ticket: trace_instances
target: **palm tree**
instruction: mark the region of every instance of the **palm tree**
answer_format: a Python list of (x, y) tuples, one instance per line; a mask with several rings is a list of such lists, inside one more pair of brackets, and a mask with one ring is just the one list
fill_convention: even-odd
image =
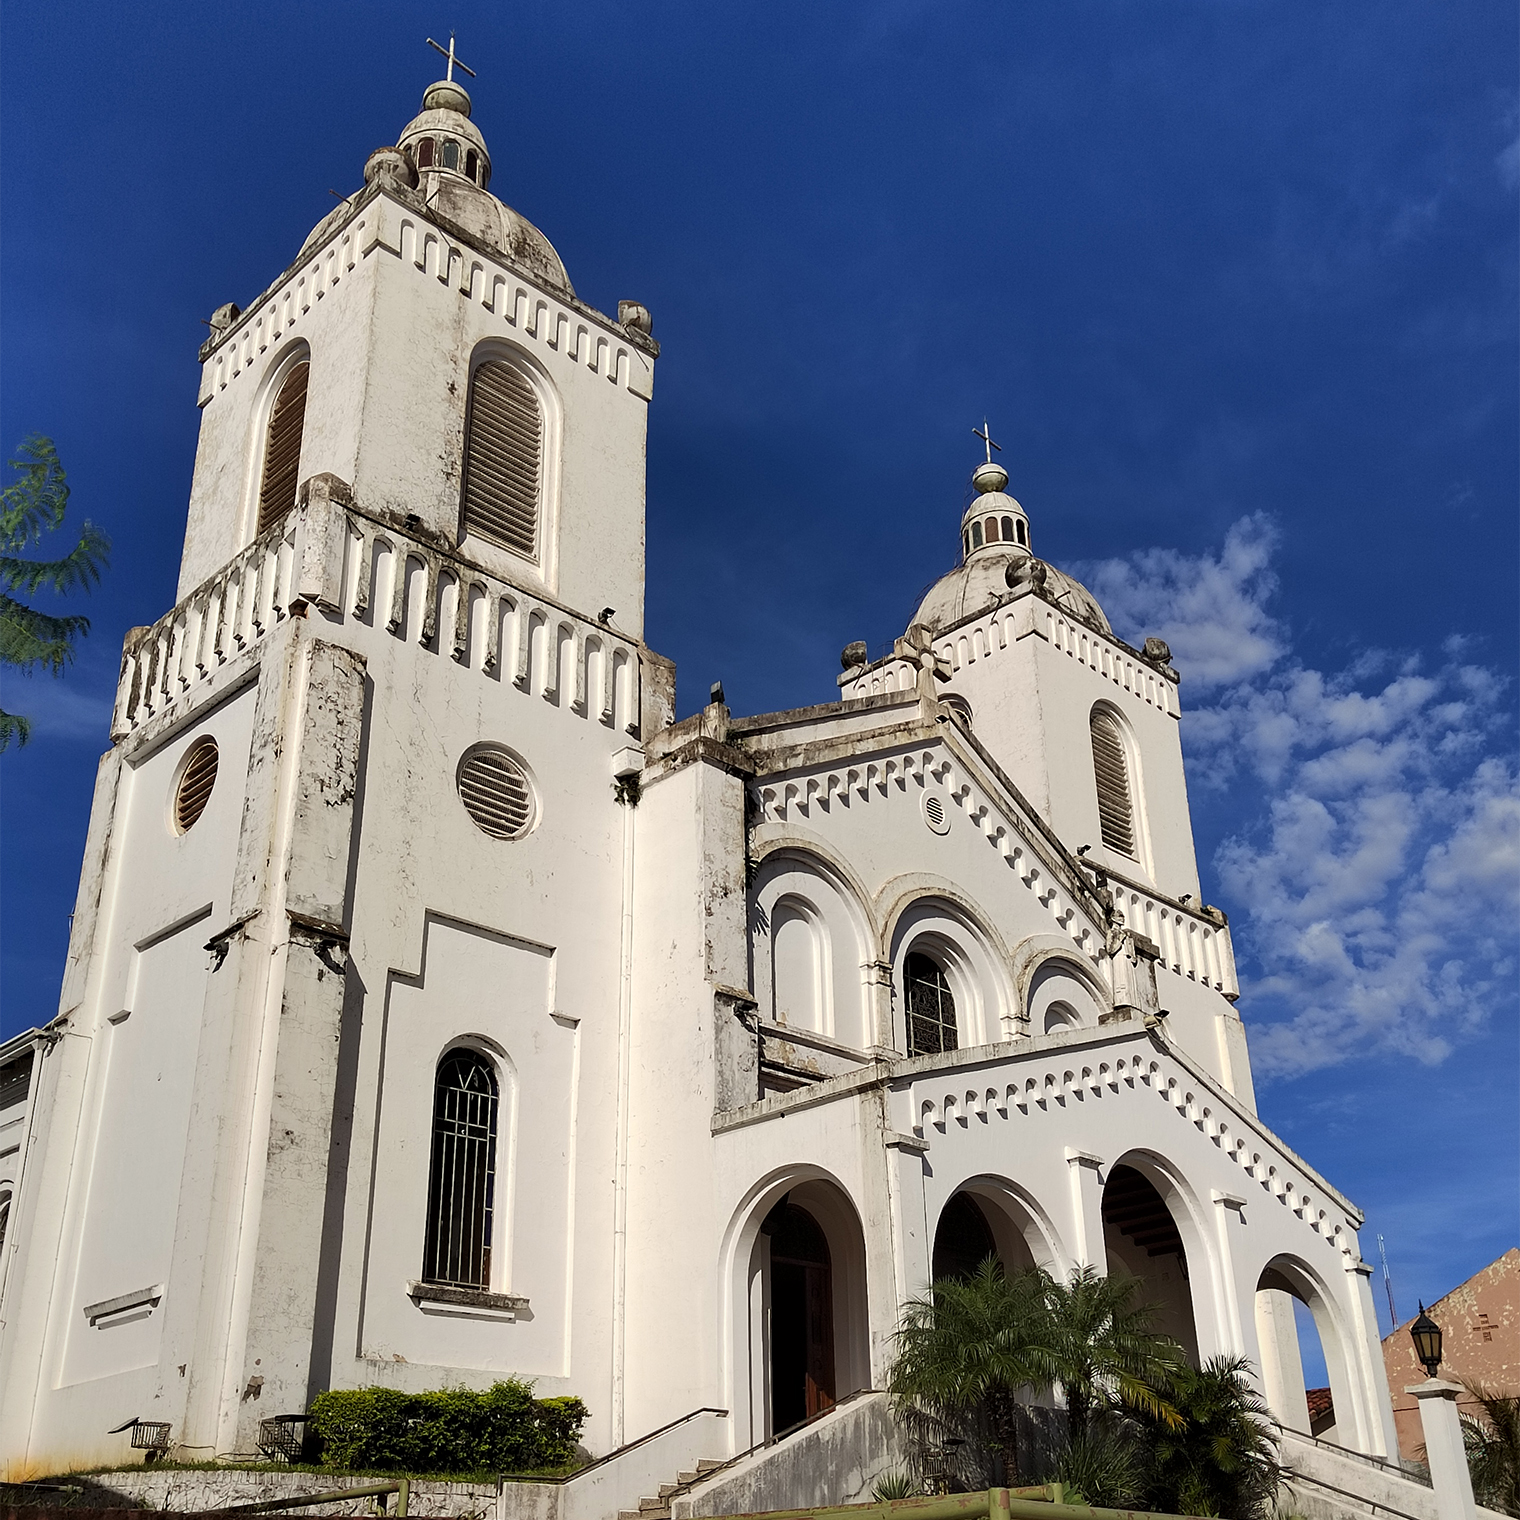
[(1462, 1416), (1464, 1442), (1475, 1495), (1479, 1503), (1512, 1516), (1520, 1516), (1520, 1397), (1497, 1393), (1477, 1383), (1469, 1382), (1465, 1385), (1481, 1408), (1484, 1419)]
[[(22, 477), (0, 493), (0, 662), (28, 673), (40, 667), (57, 676), (73, 659), (75, 638), (88, 633), (89, 619), (81, 615), (53, 616), (25, 604), (15, 593), (28, 597), (45, 588), (60, 595), (76, 589), (89, 590), (108, 561), (110, 544), (105, 534), (86, 520), (76, 546), (59, 560), (22, 559), (20, 552), (61, 526), (70, 492), (52, 440), (32, 435), (24, 441), (10, 464)], [(0, 710), (0, 751), (14, 738), (24, 745), (31, 728), (27, 718)]]
[(1145, 1443), (1149, 1450), (1152, 1476), (1150, 1508), (1176, 1514), (1215, 1515), (1234, 1520), (1258, 1520), (1270, 1512), (1281, 1476), (1268, 1424), (1269, 1412), (1247, 1377), (1249, 1363), (1244, 1357), (1216, 1356), (1197, 1369), (1180, 1362), (1173, 1370), (1165, 1392), (1179, 1419), (1176, 1424), (1152, 1415), (1141, 1417)]
[(989, 1256), (969, 1278), (943, 1278), (934, 1283), (929, 1294), (904, 1304), (897, 1339), (897, 1354), (887, 1382), (895, 1411), (904, 1424), (922, 1438), (926, 1430), (956, 1431), (984, 1411), (1009, 1482), (1017, 1480), (1017, 1420), (1018, 1393), (1047, 1382), (1051, 1356), (1046, 1298), (1052, 1281), (1040, 1270), (1006, 1274), (998, 1260)]
[(1074, 1441), (1084, 1436), (1094, 1412), (1122, 1407), (1152, 1417), (1175, 1429), (1181, 1420), (1163, 1392), (1176, 1370), (1184, 1364), (1180, 1346), (1154, 1331), (1155, 1308), (1135, 1298), (1141, 1287), (1139, 1278), (1102, 1275), (1091, 1265), (1076, 1268), (1064, 1284), (1045, 1277), (1045, 1304), (1048, 1344), (1047, 1358), (1041, 1367), (1047, 1381), (1059, 1383), (1066, 1401), (1069, 1438)]

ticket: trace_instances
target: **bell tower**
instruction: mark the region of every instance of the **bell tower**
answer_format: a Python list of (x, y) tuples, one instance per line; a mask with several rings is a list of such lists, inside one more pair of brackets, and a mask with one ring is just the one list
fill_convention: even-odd
[[(217, 572), (295, 501), (313, 477), (330, 477), (360, 508), (582, 613), (612, 608), (616, 626), (637, 637), (642, 633), (644, 584), (643, 471), (646, 418), (657, 348), (644, 307), (625, 301), (614, 321), (579, 300), (560, 255), (540, 230), (492, 192), (493, 159), (450, 55), (448, 78), (434, 83), (393, 147), (374, 151), (364, 168), (365, 186), (333, 208), (313, 230), (290, 267), (247, 307), (223, 306), (202, 352), (202, 421), (180, 582), (183, 597)], [(281, 402), (292, 379), (302, 392), (300, 411)]]
[(637, 302), (608, 317), (580, 300), (550, 240), (507, 204), (450, 44), (448, 68), (394, 144), (369, 155), (362, 186), (323, 217), (287, 268), (247, 306), (223, 305), (201, 351), (200, 430), (176, 606), (127, 637), (108, 753), (102, 759), (58, 1019), (41, 1073), (27, 1217), (17, 1220), (0, 1343), (0, 1457), (42, 1470), (123, 1458), (123, 1415), (152, 1419), (183, 1450), (254, 1452), (263, 1418), (299, 1413), (322, 1387), (484, 1385), (511, 1373), (594, 1403), (587, 1439), (605, 1445), (613, 1391), (614, 1216), (633, 828), (643, 738), (671, 719), (673, 668), (644, 645), (644, 454), (657, 343)]

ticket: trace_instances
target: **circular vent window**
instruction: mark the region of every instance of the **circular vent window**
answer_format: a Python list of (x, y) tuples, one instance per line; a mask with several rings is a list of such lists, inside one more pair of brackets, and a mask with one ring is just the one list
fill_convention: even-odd
[(922, 809), (925, 820), (930, 829), (937, 834), (942, 835), (948, 833), (950, 825), (949, 815), (943, 797), (936, 793), (931, 792), (925, 794), (922, 800)]
[(519, 838), (528, 832), (534, 820), (534, 796), (532, 786), (521, 764), (504, 749), (492, 744), (471, 749), (461, 760), (457, 777), (457, 785), (462, 802), (473, 821), (482, 831), (495, 838), (507, 840)]
[(174, 794), (173, 820), (176, 833), (185, 834), (199, 820), (210, 798), (217, 776), (219, 753), (216, 741), (208, 736), (200, 739), (191, 747), (182, 765)]

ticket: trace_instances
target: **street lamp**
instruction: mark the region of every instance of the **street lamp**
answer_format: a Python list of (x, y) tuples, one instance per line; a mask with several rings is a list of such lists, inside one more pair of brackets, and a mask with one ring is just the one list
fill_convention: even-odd
[(1435, 1380), (1441, 1360), (1442, 1342), (1442, 1330), (1427, 1314), (1421, 1301), (1419, 1315), (1409, 1328), (1418, 1359), (1422, 1362), (1430, 1378)]

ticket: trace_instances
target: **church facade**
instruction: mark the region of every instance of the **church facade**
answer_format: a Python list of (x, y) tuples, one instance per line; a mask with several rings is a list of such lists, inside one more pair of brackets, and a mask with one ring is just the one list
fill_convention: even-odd
[(704, 1410), (711, 1458), (743, 1451), (884, 1383), (901, 1302), (993, 1251), (1007, 1264), (1133, 1272), (1191, 1355), (1245, 1354), (1284, 1424), (1308, 1431), (1292, 1301), (1309, 1305), (1327, 1357), (1340, 1444), (1383, 1457), (1396, 1447), (1356, 1208), (1257, 1119), (1227, 920), (1201, 901), (1179, 737), (1179, 682), (1164, 644), (1124, 645), (1084, 587), (1034, 555), (1033, 526), (987, 449), (948, 572), (882, 660), (848, 647), (836, 703), (742, 718), (721, 699), (675, 722), (673, 666), (644, 643), (644, 443), (658, 347), (636, 302), (609, 317), (582, 303), (549, 240), (490, 192), (491, 158), (462, 87), (448, 79), (256, 302), (219, 310), (202, 353), (201, 426), (176, 607), (128, 636), (109, 749), (100, 767), (59, 1015), (34, 1045), (24, 1182), (10, 1201), (0, 1312), (0, 1457), (33, 1472), (125, 1457), (124, 1421), (162, 1421), (183, 1458), (252, 1451), (263, 1418), (300, 1413), (323, 1387), (482, 1385), (511, 1374), (586, 1400), (598, 1455)]

